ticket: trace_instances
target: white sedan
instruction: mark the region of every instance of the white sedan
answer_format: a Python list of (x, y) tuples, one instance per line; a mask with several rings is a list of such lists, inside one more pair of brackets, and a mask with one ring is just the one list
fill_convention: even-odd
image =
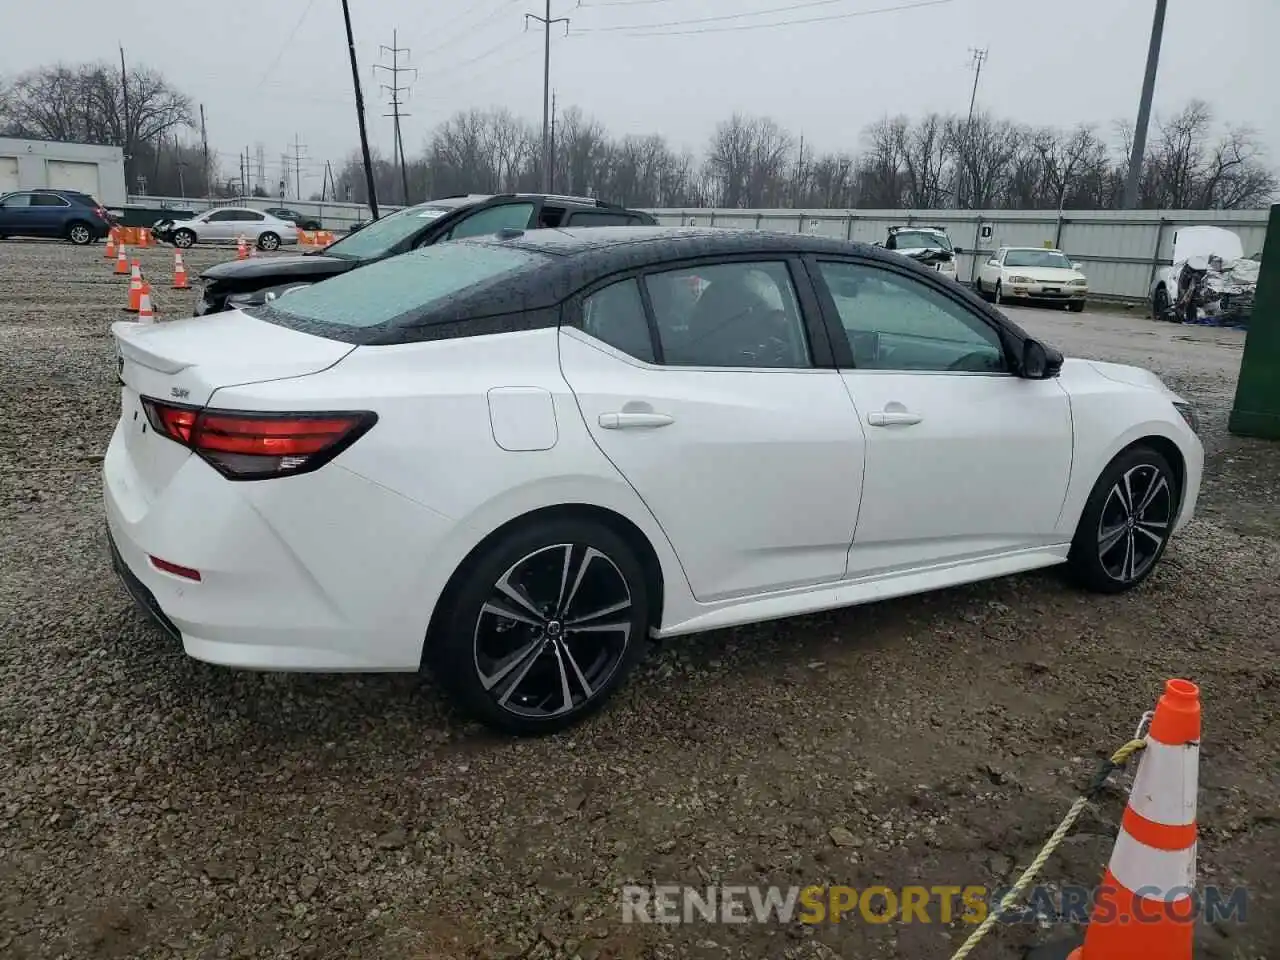
[(1085, 587), (1114, 594), (1142, 584), (1196, 506), (1204, 458), (1189, 407), (1145, 369), (1064, 358), (959, 285), (890, 251), (811, 236), (659, 227), (505, 232), (423, 248), (296, 291), (266, 305), (162, 324), (116, 323), (122, 410), (103, 462), (106, 520), (116, 568), (132, 595), (195, 659), (264, 671), (414, 671), (428, 664), (467, 709), (495, 727), (524, 734), (555, 730), (595, 710), (621, 683), (652, 637), (667, 637), (851, 605), (1064, 563)]
[(158, 237), (180, 248), (189, 248), (198, 243), (221, 243), (236, 242), (242, 237), (250, 244), (264, 251), (277, 250), (282, 244), (296, 244), (299, 238), (295, 224), (259, 210), (239, 207), (218, 207), (186, 220), (178, 221), (161, 221), (152, 229)]
[(997, 303), (1016, 298), (1035, 299), (1066, 303), (1072, 312), (1083, 312), (1089, 284), (1078, 263), (1072, 263), (1060, 250), (1031, 247), (1002, 247), (994, 256), (983, 263), (976, 279), (976, 286), (979, 293)]

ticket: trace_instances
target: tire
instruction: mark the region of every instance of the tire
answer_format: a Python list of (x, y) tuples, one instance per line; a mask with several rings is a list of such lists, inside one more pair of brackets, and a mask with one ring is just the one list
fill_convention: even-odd
[(1166, 458), (1154, 448), (1139, 444), (1121, 452), (1102, 472), (1087, 501), (1073, 540), (1068, 560), (1070, 570), (1079, 584), (1096, 592), (1115, 594), (1132, 589), (1147, 579), (1163, 555), (1181, 502), (1177, 477)]
[(66, 238), (72, 243), (78, 246), (82, 246), (90, 244), (95, 239), (94, 232), (89, 225), (81, 221), (75, 221), (68, 225), (66, 232)]
[(268, 251), (278, 250), (281, 244), (280, 238), (277, 234), (268, 231), (259, 236), (257, 242), (257, 246), (259, 250)]
[(1152, 301), (1152, 316), (1155, 321), (1163, 321), (1167, 319), (1170, 307), (1168, 293), (1166, 288), (1163, 283), (1158, 286), (1153, 294)]
[(1068, 308), (1071, 312), (1078, 313), (1082, 313), (1085, 307), (1085, 303), (1082, 299), (1081, 301), (1072, 301), (1068, 303)]
[(197, 239), (196, 235), (193, 231), (184, 228), (179, 230), (174, 233), (172, 241), (174, 246), (183, 249), (191, 248), (196, 243)]
[[(464, 565), (432, 624), (423, 656), (444, 688), (469, 713), (496, 730), (524, 736), (548, 734), (575, 724), (600, 708), (620, 685), (647, 648), (650, 617), (648, 581), (642, 564), (625, 540), (602, 524), (585, 518), (547, 519), (516, 530), (484, 548)], [(582, 627), (572, 628), (575, 616)]]

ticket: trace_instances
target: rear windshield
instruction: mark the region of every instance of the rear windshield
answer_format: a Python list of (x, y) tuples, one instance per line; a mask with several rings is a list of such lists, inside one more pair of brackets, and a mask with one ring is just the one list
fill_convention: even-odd
[(549, 259), (543, 254), (516, 248), (462, 242), (434, 245), (358, 268), (319, 283), (297, 289), (273, 300), (261, 318), (287, 324), (325, 324), (350, 328), (371, 327), (418, 315), (425, 307), (456, 294), (488, 285), (516, 273), (535, 268)]

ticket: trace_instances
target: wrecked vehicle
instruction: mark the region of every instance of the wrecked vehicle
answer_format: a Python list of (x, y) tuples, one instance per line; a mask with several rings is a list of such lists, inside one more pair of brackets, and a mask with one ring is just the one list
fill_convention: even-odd
[(938, 226), (890, 226), (883, 246), (913, 259), (925, 266), (932, 268), (953, 280), (957, 279), (956, 256), (964, 252), (959, 248), (953, 247), (945, 228)]
[(1252, 312), (1261, 258), (1245, 258), (1240, 237), (1229, 229), (1207, 226), (1181, 228), (1174, 236), (1173, 265), (1158, 270), (1151, 291), (1152, 318), (1160, 321), (1235, 326), (1246, 326)]

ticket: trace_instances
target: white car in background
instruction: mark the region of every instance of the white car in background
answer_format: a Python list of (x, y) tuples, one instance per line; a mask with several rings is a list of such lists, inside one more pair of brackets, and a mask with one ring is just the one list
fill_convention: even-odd
[(306, 287), (266, 304), (159, 324), (114, 323), (122, 409), (103, 461), (105, 516), (115, 567), (132, 595), (194, 658), (235, 668), (306, 671), (415, 671), (425, 664), (475, 716), (518, 734), (552, 731), (592, 712), (621, 684), (652, 638), (669, 637), (884, 599), (1064, 563), (1084, 587), (1109, 594), (1141, 585), (1196, 506), (1204, 456), (1189, 408), (1148, 370), (1064, 357), (958, 284), (884, 249), (815, 236), (732, 230), (610, 226), (507, 231), (421, 247)]
[(298, 240), (297, 227), (292, 223), (259, 210), (240, 207), (217, 207), (189, 219), (180, 221), (160, 221), (152, 230), (158, 237), (180, 248), (189, 248), (199, 243), (224, 243), (235, 242), (241, 237), (262, 251), (273, 251), (286, 244), (296, 244)]
[(895, 226), (889, 228), (884, 247), (911, 258), (953, 280), (957, 279), (956, 257), (964, 251), (953, 246), (945, 228), (929, 226)]
[(1064, 302), (1072, 312), (1083, 312), (1089, 284), (1078, 263), (1071, 262), (1062, 251), (1043, 247), (1002, 247), (980, 267), (975, 286), (979, 294), (995, 303), (1018, 299)]
[(1172, 266), (1161, 267), (1157, 272), (1149, 292), (1153, 319), (1180, 322), (1194, 322), (1202, 316), (1247, 319), (1252, 311), (1260, 269), (1261, 253), (1246, 258), (1240, 236), (1231, 230), (1212, 226), (1192, 226), (1179, 229), (1173, 236)]

